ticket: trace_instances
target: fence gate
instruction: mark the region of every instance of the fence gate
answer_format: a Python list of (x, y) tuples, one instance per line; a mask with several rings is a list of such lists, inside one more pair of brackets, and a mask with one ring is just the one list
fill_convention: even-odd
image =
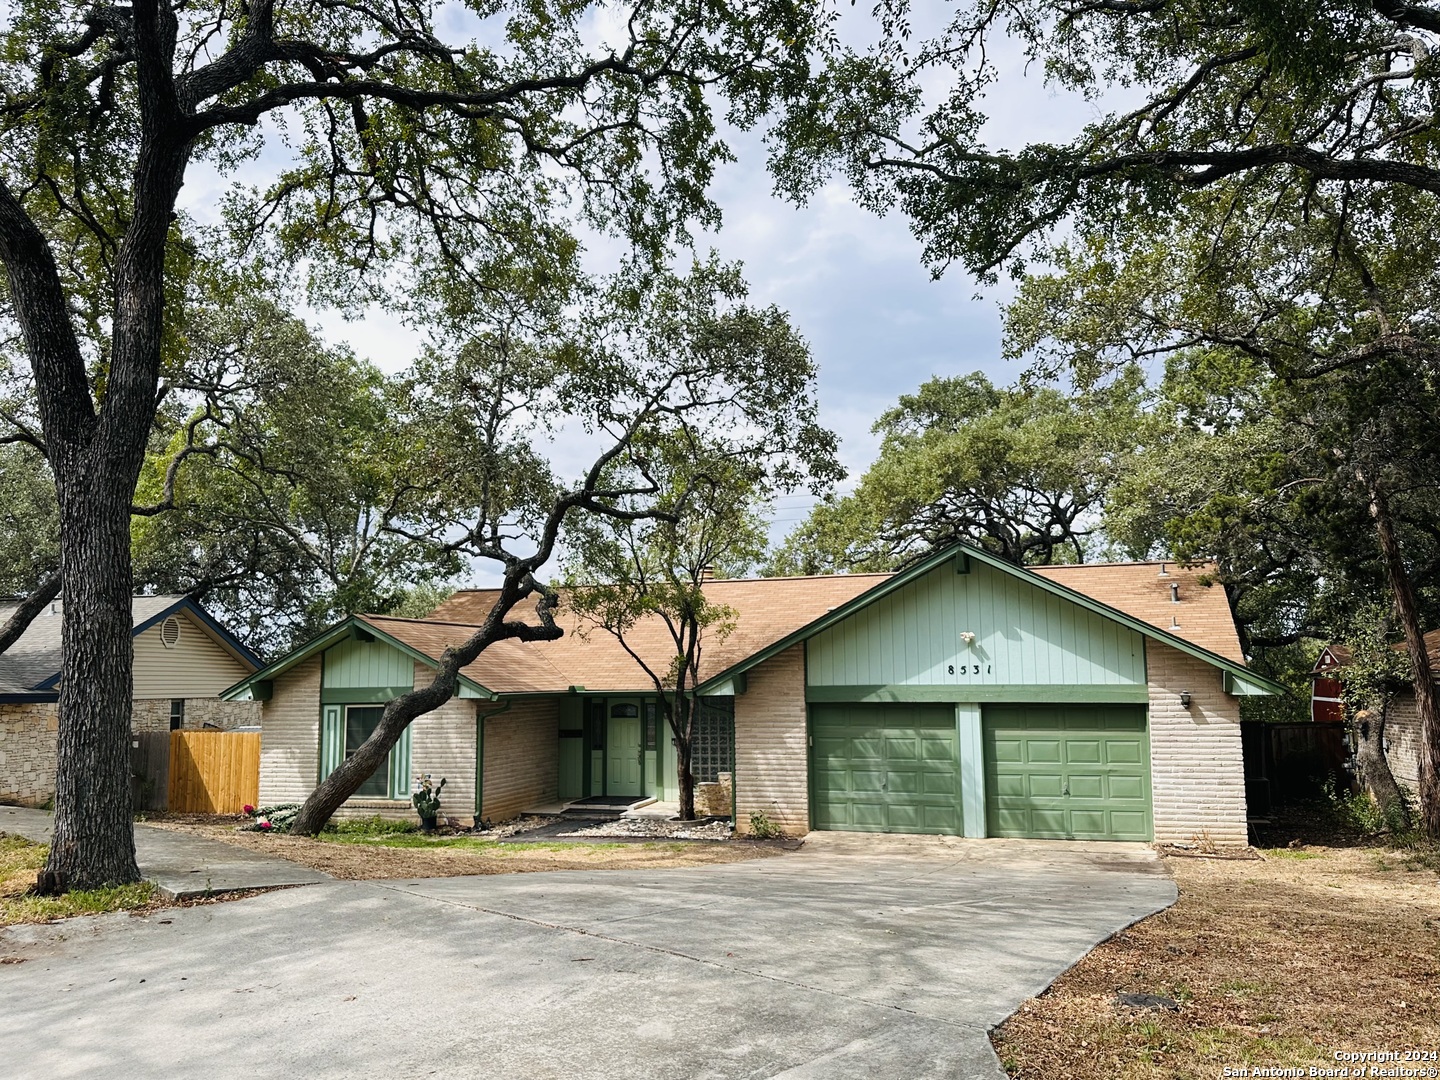
[(256, 732), (190, 731), (178, 730), (169, 733), (169, 756), (168, 809), (173, 812), (227, 814), (240, 813), (245, 804), (258, 805), (259, 771), (261, 734)]
[(165, 810), (168, 790), (170, 750), (170, 732), (138, 732), (132, 735), (131, 767), (132, 777), (132, 801), (135, 810)]

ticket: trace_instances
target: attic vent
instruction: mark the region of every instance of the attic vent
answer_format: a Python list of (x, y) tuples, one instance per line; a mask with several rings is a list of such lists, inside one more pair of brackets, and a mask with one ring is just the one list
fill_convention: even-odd
[(160, 628), (160, 639), (165, 648), (172, 648), (178, 643), (180, 636), (180, 624), (178, 619), (172, 616), (164, 620)]

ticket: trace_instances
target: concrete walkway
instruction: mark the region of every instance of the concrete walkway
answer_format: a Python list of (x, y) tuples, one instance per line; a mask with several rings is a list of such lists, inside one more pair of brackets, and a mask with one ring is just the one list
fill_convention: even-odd
[[(139, 824), (135, 826), (136, 858), (144, 879), (154, 882), (164, 896), (175, 899), (242, 890), (317, 883), (334, 880), (328, 874), (218, 841)], [(0, 805), (0, 831), (39, 842), (49, 843), (53, 817), (46, 811)]]
[(27, 962), (0, 965), (0, 1058), (6, 1078), (144, 1078), (204, 1075), (213, 1080), (303, 1076), (316, 1080), (393, 1074), (495, 1080), (605, 1080), (625, 1076), (662, 1080), (917, 1078), (1005, 1080), (987, 1032), (1111, 933), (1175, 901), (1176, 887), (1144, 846), (824, 837), (794, 854), (734, 864), (672, 870), (561, 872), (378, 882), (339, 882), (275, 892), (240, 903), (169, 910), (147, 918), (108, 917), (0, 931), (0, 951)]

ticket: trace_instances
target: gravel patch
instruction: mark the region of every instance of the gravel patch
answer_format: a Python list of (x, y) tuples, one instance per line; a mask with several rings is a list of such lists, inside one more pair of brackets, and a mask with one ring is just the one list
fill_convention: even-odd
[(670, 819), (636, 817), (612, 820), (585, 825), (556, 835), (566, 837), (630, 837), (724, 841), (732, 838), (733, 832), (729, 819), (713, 819), (688, 822)]

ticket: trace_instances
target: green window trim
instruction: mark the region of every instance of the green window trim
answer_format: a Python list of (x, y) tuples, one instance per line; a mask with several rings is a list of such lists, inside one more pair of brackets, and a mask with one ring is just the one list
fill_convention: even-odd
[[(345, 747), (345, 704), (324, 704), (321, 710), (318, 783), (327, 778), (344, 761)], [(389, 772), (386, 798), (395, 801), (410, 801), (411, 787), (412, 727), (407, 727), (389, 754)], [(364, 704), (359, 701), (349, 704)], [(380, 796), (367, 796), (374, 799)]]

